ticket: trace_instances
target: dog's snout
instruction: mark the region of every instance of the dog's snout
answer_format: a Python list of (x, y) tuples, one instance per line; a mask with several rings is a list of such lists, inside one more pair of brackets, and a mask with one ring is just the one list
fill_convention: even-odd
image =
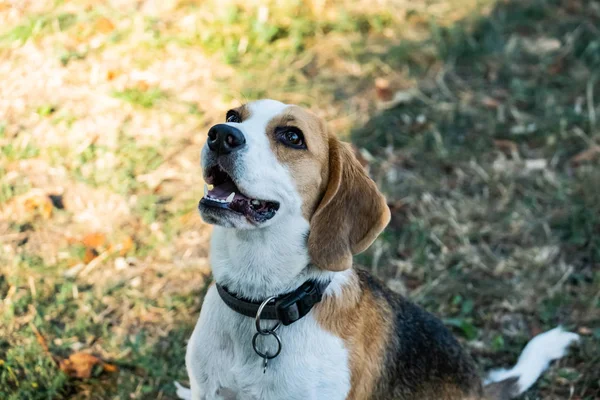
[(235, 127), (225, 124), (218, 124), (211, 128), (208, 133), (208, 145), (210, 150), (215, 152), (218, 154), (228, 154), (239, 149), (243, 148), (246, 143), (246, 140), (243, 133)]

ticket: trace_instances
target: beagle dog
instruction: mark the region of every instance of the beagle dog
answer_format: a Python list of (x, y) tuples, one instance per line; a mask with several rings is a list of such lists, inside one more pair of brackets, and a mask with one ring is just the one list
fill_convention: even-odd
[(356, 159), (350, 146), (339, 141), (320, 118), (303, 108), (271, 100), (259, 100), (228, 111), (225, 122), (211, 127), (202, 154), (204, 180), (210, 185), (198, 206), (203, 220), (214, 225), (210, 258), (215, 283), (208, 289), (198, 321), (187, 347), (186, 362), (191, 388), (185, 389), (177, 384), (180, 398), (198, 400), (387, 399), (457, 400), (462, 399), (508, 399), (517, 396), (533, 384), (552, 359), (562, 357), (570, 343), (577, 340), (577, 335), (557, 328), (535, 338), (528, 344), (514, 369), (493, 372), (486, 382), (482, 382), (475, 364), (440, 320), (393, 292), (367, 272), (353, 268), (353, 256), (367, 249), (389, 222), (390, 213), (384, 197)]

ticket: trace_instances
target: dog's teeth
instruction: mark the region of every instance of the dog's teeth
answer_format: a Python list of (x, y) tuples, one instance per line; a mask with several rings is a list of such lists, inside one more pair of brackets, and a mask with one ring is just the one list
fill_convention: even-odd
[(253, 199), (251, 202), (252, 205), (254, 206), (258, 206), (262, 203), (259, 200)]
[(228, 203), (232, 202), (235, 196), (235, 192), (232, 192), (227, 198), (227, 199), (224, 201)]
[(208, 194), (208, 186), (205, 182), (204, 187), (204, 196), (206, 197)]

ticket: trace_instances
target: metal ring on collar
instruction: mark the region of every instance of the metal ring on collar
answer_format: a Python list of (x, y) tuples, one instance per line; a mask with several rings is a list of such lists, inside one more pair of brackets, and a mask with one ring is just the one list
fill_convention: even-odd
[[(260, 332), (256, 332), (253, 337), (252, 341), (252, 345), (255, 352), (258, 355), (264, 359), (272, 359), (276, 357), (280, 354), (282, 347), (281, 339), (279, 337), (276, 333), (272, 331), (265, 335), (261, 334)], [(269, 335), (275, 337), (275, 338), (277, 342), (277, 351), (273, 354), (275, 355), (269, 355), (268, 352), (264, 353), (257, 349), (257, 345), (256, 341), (259, 336), (266, 336)]]
[[(275, 299), (278, 296), (271, 296), (262, 302), (258, 310), (255, 318), (255, 322), (257, 333), (264, 336), (265, 335), (273, 334), (277, 330), (282, 323), (278, 320), (276, 324), (272, 329), (262, 329), (260, 325), (261, 317), (262, 312), (265, 307), (270, 301)], [(279, 338), (278, 339), (279, 342)]]

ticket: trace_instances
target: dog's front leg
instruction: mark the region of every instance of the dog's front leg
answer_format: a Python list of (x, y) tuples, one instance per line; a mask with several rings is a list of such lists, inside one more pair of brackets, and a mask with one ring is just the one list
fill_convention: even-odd
[(194, 379), (191, 379), (190, 383), (191, 387), (190, 386), (191, 394), (191, 400), (206, 400), (206, 396), (204, 392), (199, 385), (195, 383)]
[(182, 398), (190, 400), (207, 400), (206, 391), (204, 387), (198, 382), (198, 377), (204, 377), (206, 382), (207, 377), (202, 369), (202, 366), (198, 363), (194, 362), (194, 352), (188, 348), (186, 356), (186, 367), (188, 372), (188, 376), (190, 381), (190, 387), (187, 394), (190, 397), (181, 397), (178, 389), (178, 395)]
[(190, 378), (190, 389), (184, 387), (180, 384), (178, 382), (174, 382), (176, 389), (176, 393), (179, 399), (186, 400), (207, 400), (205, 392), (196, 382), (191, 374), (189, 374)]
[(206, 396), (203, 395), (199, 387), (195, 384), (193, 380), (190, 382), (191, 386), (189, 389), (184, 387), (177, 382), (175, 382), (176, 389), (176, 393), (179, 399), (184, 400), (206, 400)]

